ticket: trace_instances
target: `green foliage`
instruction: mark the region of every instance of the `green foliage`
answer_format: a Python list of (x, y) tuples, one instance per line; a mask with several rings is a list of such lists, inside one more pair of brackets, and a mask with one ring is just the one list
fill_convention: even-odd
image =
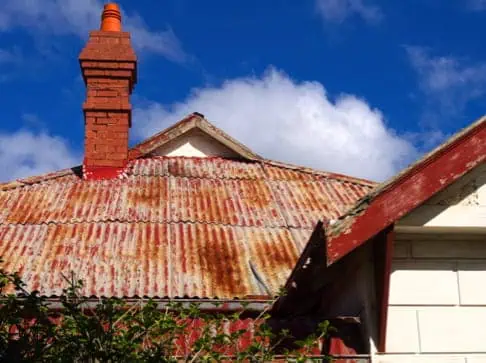
[(319, 340), (325, 336), (329, 329), (327, 322), (321, 324), (316, 334), (296, 343), (298, 350), (284, 349), (280, 344), (291, 337), (288, 331), (273, 332), (266, 323), (269, 318), (268, 311), (264, 311), (254, 320), (260, 322), (250, 331), (238, 327), (247, 312), (244, 308), (240, 311), (225, 314), (202, 311), (197, 304), (185, 304), (175, 301), (160, 306), (153, 300), (140, 300), (134, 303), (114, 298), (101, 299), (96, 303), (83, 298), (80, 292), (84, 284), (73, 275), (66, 279), (67, 287), (60, 298), (60, 305), (57, 310), (37, 292), (27, 292), (19, 275), (0, 270), (0, 362), (85, 362), (100, 363), (123, 362), (215, 362), (227, 361), (248, 362), (267, 362), (275, 358), (277, 353), (289, 361), (304, 362), (311, 355)]

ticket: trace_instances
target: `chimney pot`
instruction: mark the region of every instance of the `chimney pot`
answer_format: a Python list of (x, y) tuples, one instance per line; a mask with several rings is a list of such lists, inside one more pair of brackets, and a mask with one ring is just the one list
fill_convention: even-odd
[(122, 30), (121, 25), (121, 13), (119, 7), (116, 3), (109, 3), (104, 6), (104, 8), (101, 19), (102, 19), (100, 29), (102, 31), (112, 31), (119, 32)]

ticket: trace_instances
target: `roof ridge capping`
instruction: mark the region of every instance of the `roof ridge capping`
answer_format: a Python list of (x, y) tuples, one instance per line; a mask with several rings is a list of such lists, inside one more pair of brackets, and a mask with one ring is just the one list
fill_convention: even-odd
[(344, 174), (329, 172), (309, 167), (301, 166), (289, 163), (282, 162), (269, 159), (264, 159), (263, 162), (272, 166), (289, 169), (294, 171), (317, 175), (327, 178), (355, 184), (359, 184), (372, 187), (377, 187), (378, 183), (373, 181), (361, 178), (350, 176)]
[(75, 175), (81, 179), (82, 170), (82, 166), (80, 165), (74, 167), (62, 169), (57, 171), (44, 173), (39, 175), (32, 176), (23, 178), (15, 179), (11, 181), (0, 183), (0, 191), (6, 191), (38, 183), (56, 179), (61, 178), (66, 176)]
[(141, 142), (133, 147), (129, 151), (129, 159), (131, 160), (149, 155), (153, 151), (161, 146), (194, 129), (199, 129), (215, 139), (219, 142), (232, 150), (243, 158), (255, 161), (264, 159), (246, 146), (233, 138), (228, 134), (207, 120), (203, 114), (197, 112), (193, 112), (178, 122)]
[[(462, 129), (446, 141), (427, 154), (375, 188), (362, 198), (333, 224), (327, 228), (328, 244), (328, 265), (337, 261), (364, 243), (383, 229), (389, 226), (434, 195), (441, 191), (475, 167), (486, 160), (486, 114), (470, 125)], [(406, 194), (405, 199), (399, 197)]]

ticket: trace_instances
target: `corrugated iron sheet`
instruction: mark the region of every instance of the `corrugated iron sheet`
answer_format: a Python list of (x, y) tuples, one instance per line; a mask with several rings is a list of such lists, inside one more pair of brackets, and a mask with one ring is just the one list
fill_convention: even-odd
[(247, 162), (225, 159), (216, 157), (208, 158), (172, 157), (152, 157), (152, 158), (136, 160), (132, 165), (132, 174), (146, 176), (175, 176), (193, 178), (228, 179), (264, 179), (264, 173), (260, 163), (254, 162)]
[(278, 204), (289, 226), (297, 228), (313, 228), (316, 224), (318, 220), (327, 219), (334, 219), (338, 217), (354, 204), (358, 198), (366, 193), (367, 187), (358, 187), (350, 186), (349, 183), (337, 182), (333, 180), (321, 179), (316, 180), (307, 180), (273, 181), (269, 182), (273, 191)]
[(9, 196), (7, 203), (8, 214), (4, 218), (4, 223), (36, 224), (47, 223), (70, 223), (116, 221), (156, 221), (161, 222), (168, 221), (169, 205), (169, 183), (167, 178), (156, 178), (128, 177), (123, 180), (118, 179), (95, 182), (79, 180), (75, 182), (69, 181), (65, 183), (60, 179), (55, 183), (46, 184), (41, 183), (21, 188), (8, 192)]
[[(246, 226), (313, 228), (317, 220), (337, 218), (358, 199), (369, 191), (371, 187), (316, 175), (311, 180), (308, 173), (303, 173), (301, 181), (296, 178), (297, 171), (283, 171), (277, 176), (265, 178), (262, 166), (258, 163), (232, 161), (216, 158), (209, 159), (169, 158), (155, 158), (136, 161), (129, 176), (124, 179), (97, 181), (74, 180), (71, 175), (58, 178), (54, 181), (29, 185), (0, 193), (0, 200), (3, 206), (0, 216), (0, 223), (23, 224), (98, 222), (110, 221), (131, 222), (199, 222)], [(289, 180), (281, 179), (288, 174)]]
[(4, 266), (7, 270), (20, 272), (30, 290), (40, 290), (43, 295), (51, 296), (62, 294), (62, 288), (68, 286), (62, 275), (68, 276), (71, 270), (86, 283), (82, 293), (87, 296), (149, 297), (210, 297), (227, 298), (275, 294), (286, 279), (298, 257), (298, 249), (290, 232), (285, 228), (266, 228), (240, 227), (195, 223), (164, 224), (160, 223), (127, 223), (111, 222), (101, 223), (23, 225), (4, 225), (0, 227), (0, 255), (4, 257)]
[(371, 189), (372, 185), (345, 179), (258, 162), (247, 162), (217, 158), (172, 158), (155, 157), (133, 161), (124, 179), (85, 182), (69, 171), (43, 179), (39, 177), (0, 187), (0, 252), (9, 270), (19, 270), (30, 287), (50, 296), (60, 294), (64, 285), (62, 275), (72, 270), (85, 280), (85, 295), (107, 296), (212, 297), (226, 298), (274, 294), (285, 281), (318, 219), (335, 218)]

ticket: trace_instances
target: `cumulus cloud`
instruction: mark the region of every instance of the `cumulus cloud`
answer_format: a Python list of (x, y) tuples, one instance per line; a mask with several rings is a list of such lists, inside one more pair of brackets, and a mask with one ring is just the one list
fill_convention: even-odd
[(486, 0), (468, 0), (467, 3), (469, 9), (473, 11), (482, 11), (486, 10)]
[(18, 62), (21, 58), (20, 54), (18, 50), (19, 49), (11, 49), (13, 50), (8, 49), (4, 49), (0, 48), (0, 65), (5, 64), (9, 64)]
[(486, 92), (486, 63), (477, 63), (469, 62), (465, 59), (451, 56), (440, 56), (432, 55), (429, 49), (423, 47), (409, 46), (405, 48), (412, 66), (417, 73), (421, 90), (425, 93), (432, 108), (437, 108), (441, 114), (456, 114), (464, 109), (469, 102), (483, 96)]
[(296, 82), (280, 71), (271, 68), (261, 77), (251, 77), (228, 80), (219, 87), (210, 87), (197, 89), (182, 102), (169, 105), (153, 103), (135, 109), (133, 127), (136, 138), (145, 138), (181, 119), (189, 113), (196, 111), (203, 113), (208, 119), (264, 157), (377, 180), (381, 180), (392, 175), (417, 155), (417, 151), (411, 143), (398, 135), (386, 125), (384, 118), (380, 111), (371, 107), (363, 100), (351, 95), (343, 95), (334, 100), (327, 95), (323, 85), (317, 82)]
[(0, 133), (0, 181), (7, 181), (29, 176), (36, 175), (69, 167), (79, 165), (81, 157), (71, 150), (66, 140), (60, 137), (43, 132), (38, 133), (27, 130), (20, 130), (13, 133)]
[[(2, 0), (2, 10), (0, 14), (0, 30), (7, 31), (16, 27), (22, 27), (38, 36), (39, 34), (74, 35), (85, 39), (91, 30), (99, 28), (100, 17), (103, 6), (102, 0), (38, 0), (34, 1), (28, 0)], [(186, 57), (179, 41), (171, 29), (159, 31), (152, 31), (137, 13), (129, 14), (123, 13), (124, 29), (131, 32), (134, 46), (140, 51), (144, 51), (162, 55), (174, 61), (184, 61)]]
[(366, 4), (364, 0), (316, 0), (316, 8), (325, 21), (336, 23), (341, 23), (353, 16), (358, 16), (368, 23), (375, 24), (379, 22), (383, 19), (383, 14), (381, 10), (378, 6), (371, 4)]

